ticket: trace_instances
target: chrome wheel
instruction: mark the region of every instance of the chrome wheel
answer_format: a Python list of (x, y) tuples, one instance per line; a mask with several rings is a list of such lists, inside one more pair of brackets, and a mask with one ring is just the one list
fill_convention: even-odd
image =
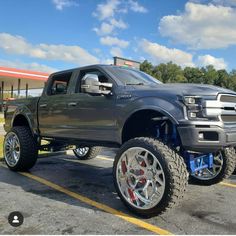
[(10, 167), (15, 167), (18, 162), (20, 158), (20, 144), (19, 140), (17, 136), (14, 132), (9, 132), (5, 138), (4, 145), (4, 156), (7, 163)]
[(86, 156), (86, 155), (89, 151), (89, 147), (80, 147), (82, 148), (78, 148), (73, 151), (75, 152), (77, 156), (82, 157)]
[(201, 180), (209, 180), (213, 179), (217, 176), (218, 176), (222, 169), (224, 161), (223, 155), (221, 151), (220, 151), (216, 153), (215, 154), (213, 158), (213, 167), (211, 168), (206, 168), (202, 170), (196, 172), (192, 174), (193, 177), (198, 179)]
[(150, 209), (156, 206), (161, 200), (163, 196), (165, 189), (165, 175), (162, 166), (158, 160), (151, 152), (144, 148), (138, 147), (128, 148), (125, 152), (123, 152), (117, 164), (116, 173), (117, 184), (119, 189), (121, 193), (124, 198), (128, 203), (136, 208), (144, 210)]

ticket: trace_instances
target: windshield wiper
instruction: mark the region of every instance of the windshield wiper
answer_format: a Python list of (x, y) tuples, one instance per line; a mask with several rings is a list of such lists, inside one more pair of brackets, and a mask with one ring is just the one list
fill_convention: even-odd
[(126, 85), (144, 85), (144, 83), (135, 83), (137, 84), (133, 83), (126, 83)]

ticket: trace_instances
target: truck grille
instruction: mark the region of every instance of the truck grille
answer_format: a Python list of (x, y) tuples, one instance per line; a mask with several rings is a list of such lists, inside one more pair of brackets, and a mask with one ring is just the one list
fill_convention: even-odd
[(227, 94), (219, 94), (217, 98), (217, 100), (207, 100), (203, 106), (204, 107), (203, 111), (207, 118), (208, 117), (213, 117), (217, 114), (219, 118), (222, 122), (227, 123), (235, 123), (236, 125), (236, 97), (235, 95)]
[(225, 123), (231, 122), (235, 123), (236, 121), (236, 96), (232, 95), (222, 94), (220, 95), (219, 96), (219, 101), (221, 102), (223, 111), (222, 112), (221, 117), (220, 115), (221, 120)]
[(224, 94), (220, 96), (220, 101), (223, 102), (236, 103), (236, 96), (226, 95), (225, 96)]
[(232, 122), (236, 123), (236, 116), (232, 115), (221, 115), (221, 120), (224, 122)]

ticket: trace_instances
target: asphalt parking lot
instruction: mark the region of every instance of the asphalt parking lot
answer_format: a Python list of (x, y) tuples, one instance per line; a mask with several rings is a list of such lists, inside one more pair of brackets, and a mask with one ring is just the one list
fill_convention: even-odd
[[(16, 173), (9, 171), (1, 162), (0, 169), (0, 233), (3, 234), (163, 234), (236, 234), (236, 176), (232, 176), (230, 180), (227, 180), (228, 185), (219, 184), (214, 186), (208, 187), (189, 185), (187, 191), (186, 196), (181, 205), (160, 216), (147, 219), (143, 219), (131, 214), (119, 200), (113, 186), (112, 177), (112, 167), (114, 151), (105, 150), (102, 154), (93, 160), (83, 161), (79, 161), (72, 155), (59, 155), (51, 157), (44, 157), (39, 159), (37, 164), (30, 173)], [(23, 225), (17, 228), (9, 226), (7, 218), (11, 211), (21, 211), (25, 218)]]

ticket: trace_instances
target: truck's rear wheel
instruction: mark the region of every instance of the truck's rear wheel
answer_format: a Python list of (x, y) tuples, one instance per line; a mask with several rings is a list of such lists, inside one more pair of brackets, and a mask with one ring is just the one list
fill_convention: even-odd
[(176, 205), (183, 196), (188, 182), (188, 174), (187, 169), (182, 157), (180, 156), (174, 151), (160, 141), (150, 138), (135, 138), (125, 143), (118, 152), (114, 162), (113, 173), (115, 186), (119, 196), (126, 206), (134, 212), (141, 215), (150, 217), (151, 216), (156, 215)]
[(213, 167), (211, 168), (207, 168), (200, 171), (194, 172), (196, 173), (191, 174), (190, 178), (192, 182), (201, 185), (211, 185), (216, 184), (227, 178), (231, 176), (234, 170), (236, 163), (236, 159), (235, 152), (234, 148), (227, 148), (225, 149), (216, 153), (214, 153), (213, 160)]
[(101, 147), (97, 146), (93, 146), (95, 147), (80, 147), (76, 149), (73, 150), (74, 153), (77, 158), (82, 160), (86, 160), (95, 158), (100, 152), (101, 151)]
[(4, 158), (6, 163), (9, 168), (10, 169), (14, 171), (23, 171), (31, 169), (35, 164), (37, 160), (37, 145), (29, 128), (28, 127), (20, 126), (16, 126), (18, 127), (14, 127), (6, 134), (4, 142)]

